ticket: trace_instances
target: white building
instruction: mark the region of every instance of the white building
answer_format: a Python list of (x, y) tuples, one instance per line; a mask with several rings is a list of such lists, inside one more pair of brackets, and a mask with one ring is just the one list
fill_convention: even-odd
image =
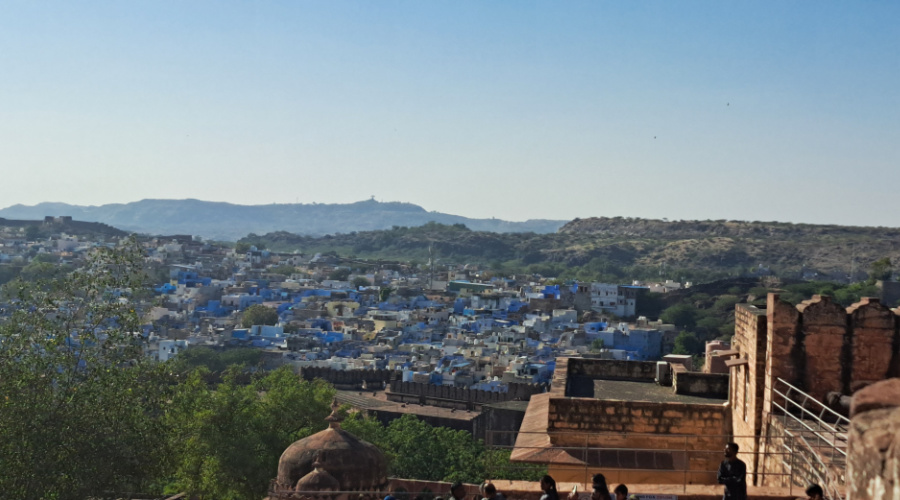
[(592, 283), (590, 288), (591, 292), (591, 305), (592, 311), (610, 313), (620, 317), (633, 317), (636, 313), (636, 299), (638, 290), (645, 287), (598, 283)]

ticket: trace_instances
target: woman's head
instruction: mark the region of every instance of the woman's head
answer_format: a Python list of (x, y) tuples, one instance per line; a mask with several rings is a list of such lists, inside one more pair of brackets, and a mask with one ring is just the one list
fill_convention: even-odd
[(556, 482), (552, 477), (548, 475), (544, 475), (540, 481), (541, 489), (546, 492), (547, 491), (556, 490)]
[(592, 490), (598, 494), (602, 498), (609, 498), (609, 491), (607, 483), (604, 474), (598, 473), (593, 475), (592, 480)]

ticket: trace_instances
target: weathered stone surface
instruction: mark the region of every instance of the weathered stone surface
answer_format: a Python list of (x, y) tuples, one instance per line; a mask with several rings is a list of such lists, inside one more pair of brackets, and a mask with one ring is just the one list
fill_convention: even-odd
[(852, 327), (853, 334), (852, 347), (852, 373), (851, 378), (855, 385), (864, 384), (865, 382), (882, 380), (888, 376), (893, 355), (893, 340), (895, 316), (892, 311), (873, 298), (863, 298), (859, 303), (855, 304), (847, 309)]
[(848, 439), (847, 491), (849, 500), (890, 499), (900, 500), (900, 407), (889, 409), (874, 409), (858, 414), (852, 419)]
[(828, 392), (842, 391), (843, 370), (850, 369), (841, 363), (841, 355), (847, 330), (847, 314), (846, 309), (831, 301), (829, 297), (814, 295), (812, 299), (803, 302), (796, 307), (802, 314), (805, 355), (805, 385), (809, 394), (823, 402)]
[(894, 377), (893, 379), (883, 380), (870, 385), (858, 391), (853, 397), (851, 404), (850, 411), (851, 417), (873, 410), (900, 407), (900, 379)]

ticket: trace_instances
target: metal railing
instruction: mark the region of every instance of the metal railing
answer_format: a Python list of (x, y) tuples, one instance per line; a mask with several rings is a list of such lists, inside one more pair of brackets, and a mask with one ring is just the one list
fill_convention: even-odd
[[(792, 472), (800, 465), (795, 462), (799, 456), (806, 473), (813, 475), (806, 480), (822, 485), (826, 490), (826, 496), (833, 500), (842, 499), (842, 494), (835, 485), (842, 483), (846, 464), (847, 433), (850, 423), (849, 419), (831, 409), (810, 395), (778, 377), (772, 390), (773, 413), (779, 414), (784, 433), (782, 446), (790, 457), (790, 462), (785, 462), (784, 466)], [(780, 436), (770, 436), (771, 440)], [(802, 474), (794, 474), (796, 479)]]
[[(663, 484), (679, 487), (684, 494), (691, 485), (717, 485), (718, 466), (724, 458), (723, 453), (726, 443), (744, 438), (756, 440), (758, 436), (667, 434), (623, 432), (610, 432), (590, 433), (574, 431), (544, 432), (509, 431), (487, 430), (485, 442), (488, 449), (510, 451), (515, 448), (518, 455), (532, 451), (551, 450), (555, 458), (550, 462), (558, 481), (581, 484), (589, 492), (592, 474), (602, 471), (608, 483), (627, 482), (640, 475), (652, 476), (657, 482), (648, 484)], [(537, 463), (511, 462), (495, 469), (490, 466), (485, 469), (485, 480), (507, 479), (535, 469)], [(567, 443), (545, 446), (500, 445), (498, 436), (509, 435), (520, 436), (530, 434), (550, 436), (551, 441)], [(766, 478), (783, 478), (788, 495), (802, 495), (805, 487), (790, 480), (791, 472), (778, 472), (750, 470), (747, 477), (754, 475), (762, 481)], [(793, 451), (786, 449), (779, 451), (757, 452), (741, 450), (738, 457), (748, 464), (757, 463), (756, 456), (781, 456), (783, 463)], [(629, 441), (644, 443), (644, 446), (627, 446), (622, 444)], [(577, 445), (571, 444), (577, 439), (583, 441)], [(631, 458), (632, 463), (624, 463)]]

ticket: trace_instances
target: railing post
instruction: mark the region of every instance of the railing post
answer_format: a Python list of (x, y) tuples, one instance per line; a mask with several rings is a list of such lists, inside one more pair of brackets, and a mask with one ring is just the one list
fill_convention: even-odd
[(584, 472), (583, 477), (584, 483), (582, 484), (587, 484), (588, 478), (588, 472), (589, 450), (589, 434), (585, 434), (585, 442), (583, 459), (584, 463)]
[(685, 461), (683, 479), (683, 493), (686, 494), (688, 470), (690, 467), (690, 455), (688, 451), (688, 438), (686, 434), (684, 437), (684, 443), (683, 447), (685, 455)]

